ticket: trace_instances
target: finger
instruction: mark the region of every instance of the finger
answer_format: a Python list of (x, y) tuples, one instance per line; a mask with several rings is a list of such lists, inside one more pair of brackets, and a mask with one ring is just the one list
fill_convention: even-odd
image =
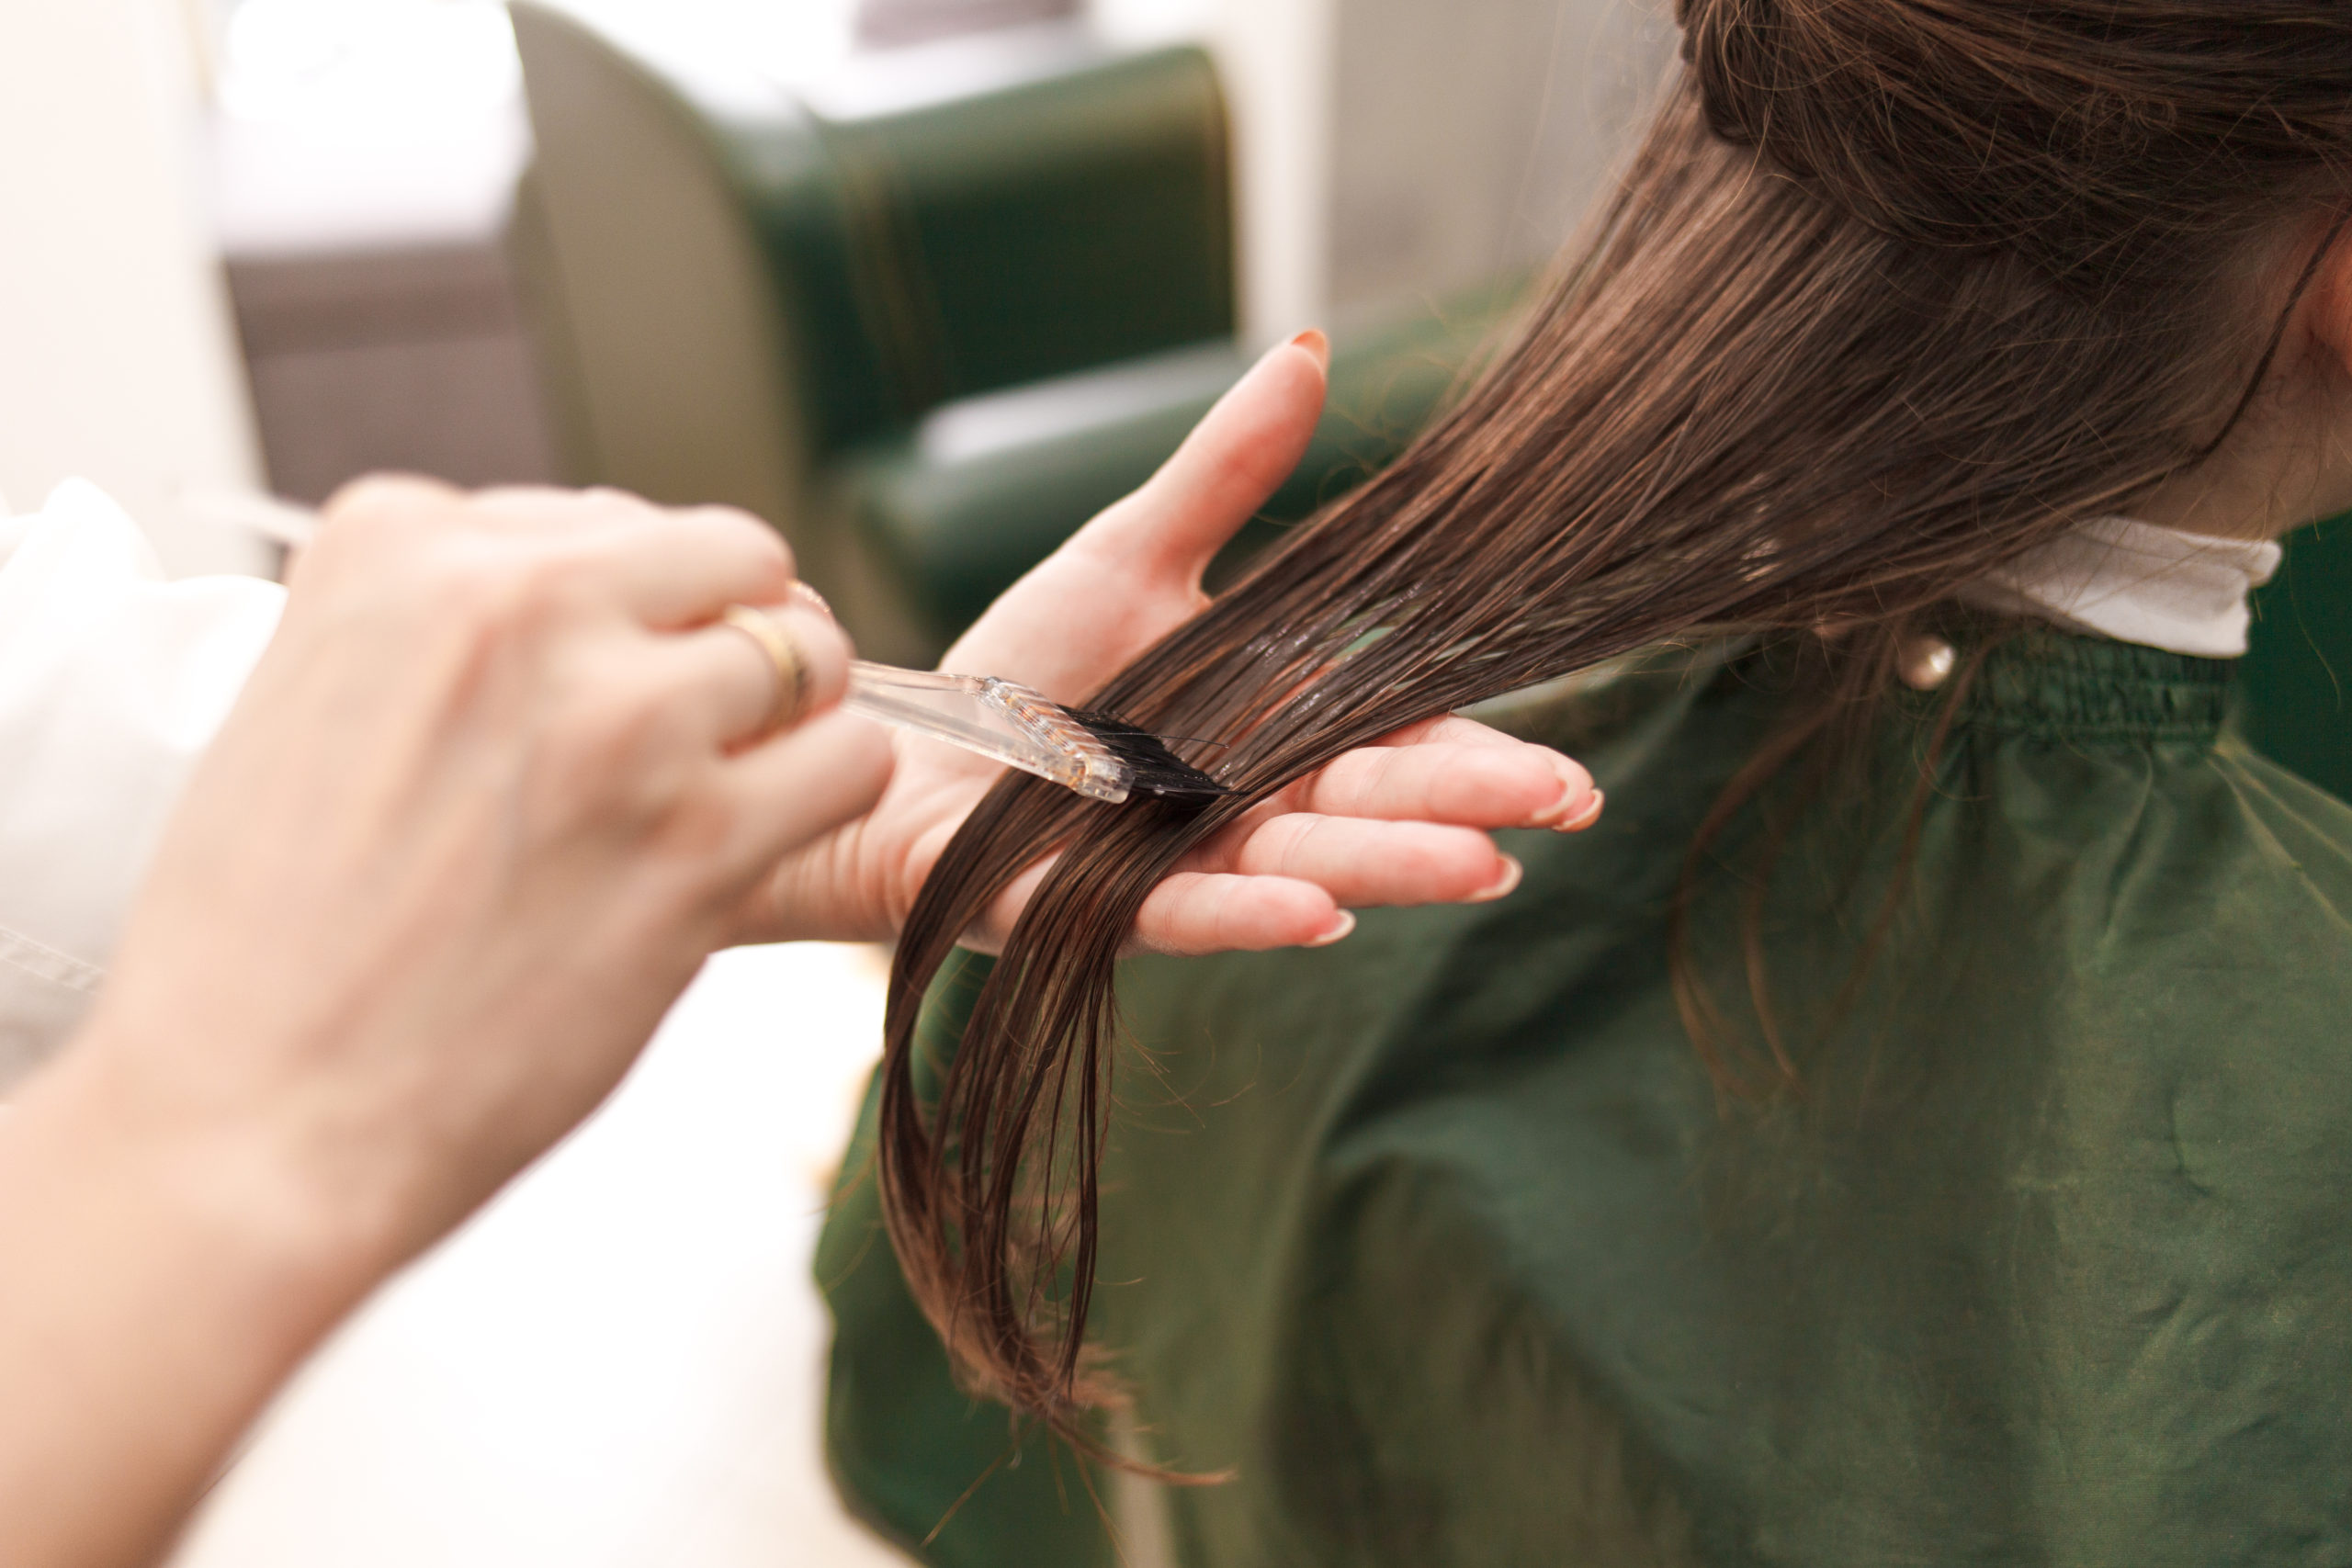
[(1080, 530), (1066, 548), (1108, 554), (1141, 566), (1148, 573), (1180, 575), (1196, 582), (1214, 556), (1269, 500), (1303, 459), (1320, 415), (1327, 386), (1329, 346), (1321, 333), (1309, 332), (1272, 350), (1224, 396), (1148, 483)]
[(344, 483), (328, 499), (320, 509), (320, 525), (380, 517), (404, 519), (422, 513), (447, 513), (463, 504), (464, 493), (443, 481), (419, 476), (392, 473), (371, 473)]
[(578, 526), (583, 520), (608, 521), (624, 514), (660, 511), (651, 502), (609, 486), (593, 486), (576, 489), (537, 484), (498, 484), (473, 491), (469, 499), (482, 518), (527, 529), (561, 529)]
[(1320, 886), (1339, 905), (1352, 908), (1486, 901), (1502, 897), (1518, 885), (1519, 866), (1477, 829), (1418, 822), (1387, 822), (1295, 813), (1276, 818), (1238, 840), (1204, 845), (1185, 859), (1181, 869), (1195, 873), (1287, 878)]
[(539, 487), (503, 487), (479, 491), (468, 499), (467, 514), (473, 522), (523, 537), (537, 536), (556, 547), (571, 547), (562, 558), (593, 565), (599, 586), (607, 588), (633, 615), (657, 629), (688, 626), (708, 620), (729, 603), (774, 603), (784, 598), (793, 579), (793, 555), (777, 532), (747, 513), (726, 507), (665, 508), (616, 489), (599, 488), (573, 491)]
[(763, 739), (839, 704), (849, 684), (849, 638), (831, 617), (797, 604), (760, 609), (738, 604), (729, 613), (745, 622), (726, 621), (672, 640), (727, 667), (727, 676), (707, 687), (713, 730), (724, 743)]
[(1385, 735), (1371, 744), (1378, 746), (1398, 747), (1433, 742), (1495, 747), (1507, 747), (1529, 744), (1488, 726), (1455, 714), (1442, 714)]
[[(586, 568), (586, 582), (648, 626), (663, 630), (708, 621), (729, 603), (770, 604), (783, 599), (795, 578), (792, 552), (775, 531), (747, 513), (726, 507), (663, 508), (618, 490), (566, 491), (541, 487), (501, 487), (460, 498), (447, 491), (437, 502), (442, 511), (475, 526), (533, 543), (553, 565)], [(387, 493), (413, 513), (435, 504), (424, 493), (397, 489)], [(375, 481), (405, 486), (413, 481)]]
[(838, 622), (828, 601), (815, 589), (806, 582), (796, 580), (789, 585), (785, 602), (820, 615), (827, 621)]
[(1499, 746), (1476, 739), (1366, 748), (1348, 752), (1280, 794), (1276, 811), (1255, 814), (1261, 821), (1285, 810), (1394, 821), (1413, 820), (1482, 828), (1526, 827), (1562, 828), (1579, 823), (1596, 793), (1589, 772), (1574, 761), (1545, 747), (1509, 740)]
[(692, 626), (711, 620), (729, 604), (775, 604), (786, 598), (794, 581), (792, 553), (776, 532), (747, 513), (715, 506), (670, 512), (650, 507), (616, 522), (604, 544), (616, 575), (615, 585), (623, 604), (647, 626), (663, 629)]
[(999, 953), (1020, 916), (1059, 859), (1057, 852), (1027, 866), (996, 897), (979, 925), (965, 935), (963, 945), (975, 951), (991, 954)]
[(763, 874), (786, 855), (871, 809), (890, 776), (893, 752), (886, 731), (868, 721), (837, 710), (813, 718), (798, 728), (748, 749), (724, 763), (723, 785), (740, 808), (736, 815), (745, 828), (741, 840), (732, 849), (730, 862), (748, 876)]
[(1138, 915), (1132, 945), (1146, 951), (1187, 957), (1232, 951), (1268, 951), (1285, 947), (1329, 945), (1344, 938), (1354, 927), (1354, 918), (1342, 910), (1324, 889), (1310, 883), (1279, 878), (1180, 872), (1163, 880), (1148, 896)]
[(845, 636), (829, 616), (796, 604), (758, 612), (783, 642), (779, 650), (749, 629), (725, 623), (685, 633), (656, 637), (647, 659), (657, 662), (659, 676), (674, 703), (703, 735), (722, 748), (759, 739), (833, 706), (844, 691), (852, 651)]

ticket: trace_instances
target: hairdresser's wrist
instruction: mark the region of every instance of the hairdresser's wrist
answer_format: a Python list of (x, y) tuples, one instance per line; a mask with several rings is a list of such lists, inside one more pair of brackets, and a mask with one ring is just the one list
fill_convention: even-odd
[[(257, 1103), (234, 1093), (206, 1093), (200, 1064), (229, 1058), (186, 1030), (160, 1038), (103, 1008), (40, 1089), (40, 1102), (73, 1133), (72, 1145), (124, 1223), (143, 1224), (150, 1239), (172, 1238), (170, 1248), (158, 1247), (158, 1267), (199, 1266), (223, 1290), (249, 1289), (272, 1305), (250, 1325), (269, 1337), (305, 1342), (364, 1295), (403, 1256), (401, 1186), (390, 1162), (352, 1146), (332, 1155), (313, 1129), (318, 1119), (291, 1105)], [(198, 1072), (160, 1083), (151, 1066), (165, 1056), (199, 1065)]]
[(155, 1562), (237, 1440), (302, 1359), (375, 1281), (378, 1257), (267, 1144), (243, 1136), (232, 1121), (169, 1106), (123, 1070), (140, 1058), (95, 1028), (28, 1087), (0, 1126), (0, 1254), (9, 1260), (0, 1301), (0, 1505), (9, 1563), (78, 1568)]

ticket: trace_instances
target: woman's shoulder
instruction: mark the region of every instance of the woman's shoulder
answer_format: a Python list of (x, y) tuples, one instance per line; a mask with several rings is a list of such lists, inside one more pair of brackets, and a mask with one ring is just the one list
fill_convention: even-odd
[[(2065, 786), (2086, 770), (2078, 757), (2053, 763), (2040, 777), (2007, 778), (1973, 850), (1983, 857), (1973, 873), (2008, 905), (2008, 919), (2030, 921), (2068, 958), (2052, 993), (2086, 1029), (2101, 1019), (2138, 1019), (2185, 1052), (2216, 1056), (2216, 1068), (2284, 1052), (2352, 1067), (2343, 1021), (2352, 1005), (2352, 807), (2226, 736), (2209, 751), (2076, 784), (2074, 812), (2046, 783)], [(2062, 874), (2047, 874), (2051, 829), (2079, 817)]]
[(2213, 770), (2236, 804), (2242, 829), (2234, 846), (2263, 874), (2307, 888), (2307, 897), (2352, 932), (2352, 805), (2258, 752), (2233, 734), (2215, 750)]

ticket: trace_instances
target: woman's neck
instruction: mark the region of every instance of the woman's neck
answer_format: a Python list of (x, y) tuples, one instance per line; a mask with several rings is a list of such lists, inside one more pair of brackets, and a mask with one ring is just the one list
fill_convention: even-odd
[(2125, 508), (2132, 518), (2188, 534), (2218, 538), (2272, 539), (2307, 523), (2352, 511), (2352, 375), (2341, 355), (2305, 324), (2290, 333), (2274, 378), (2216, 451), (2198, 466), (2132, 499)]

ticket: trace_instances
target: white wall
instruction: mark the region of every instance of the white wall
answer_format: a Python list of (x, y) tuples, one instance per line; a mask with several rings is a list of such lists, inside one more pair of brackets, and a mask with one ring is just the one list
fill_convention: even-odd
[(1675, 39), (1667, 0), (1095, 0), (1095, 16), (1114, 36), (1138, 42), (1168, 36), (1204, 38), (1216, 55), (1235, 125), (1244, 334), (1261, 344), (1306, 326), (1376, 318), (1544, 262), (1561, 244), (1598, 192), (1659, 80)]
[(175, 516), (174, 499), (186, 488), (249, 488), (260, 480), (254, 436), (222, 282), (203, 232), (192, 161), (197, 79), (190, 16), (179, 0), (6, 0), (0, 4), (0, 491), (18, 511), (36, 506), (56, 479), (77, 473), (96, 479), (142, 520), (174, 572), (265, 570), (267, 558), (256, 542)]
[(1328, 325), (1330, 301), (1329, 190), (1333, 131), (1334, 43), (1341, 0), (1219, 0), (1208, 33), (1228, 98), (1236, 144), (1236, 203), (1244, 338), (1264, 345), (1308, 326)]
[(1601, 186), (1661, 77), (1676, 36), (1664, 0), (1340, 0), (1332, 55), (1329, 288), (1331, 310), (1342, 319), (1387, 312), (1412, 299), (1477, 287), (1507, 270), (1543, 265), (1559, 247)]

